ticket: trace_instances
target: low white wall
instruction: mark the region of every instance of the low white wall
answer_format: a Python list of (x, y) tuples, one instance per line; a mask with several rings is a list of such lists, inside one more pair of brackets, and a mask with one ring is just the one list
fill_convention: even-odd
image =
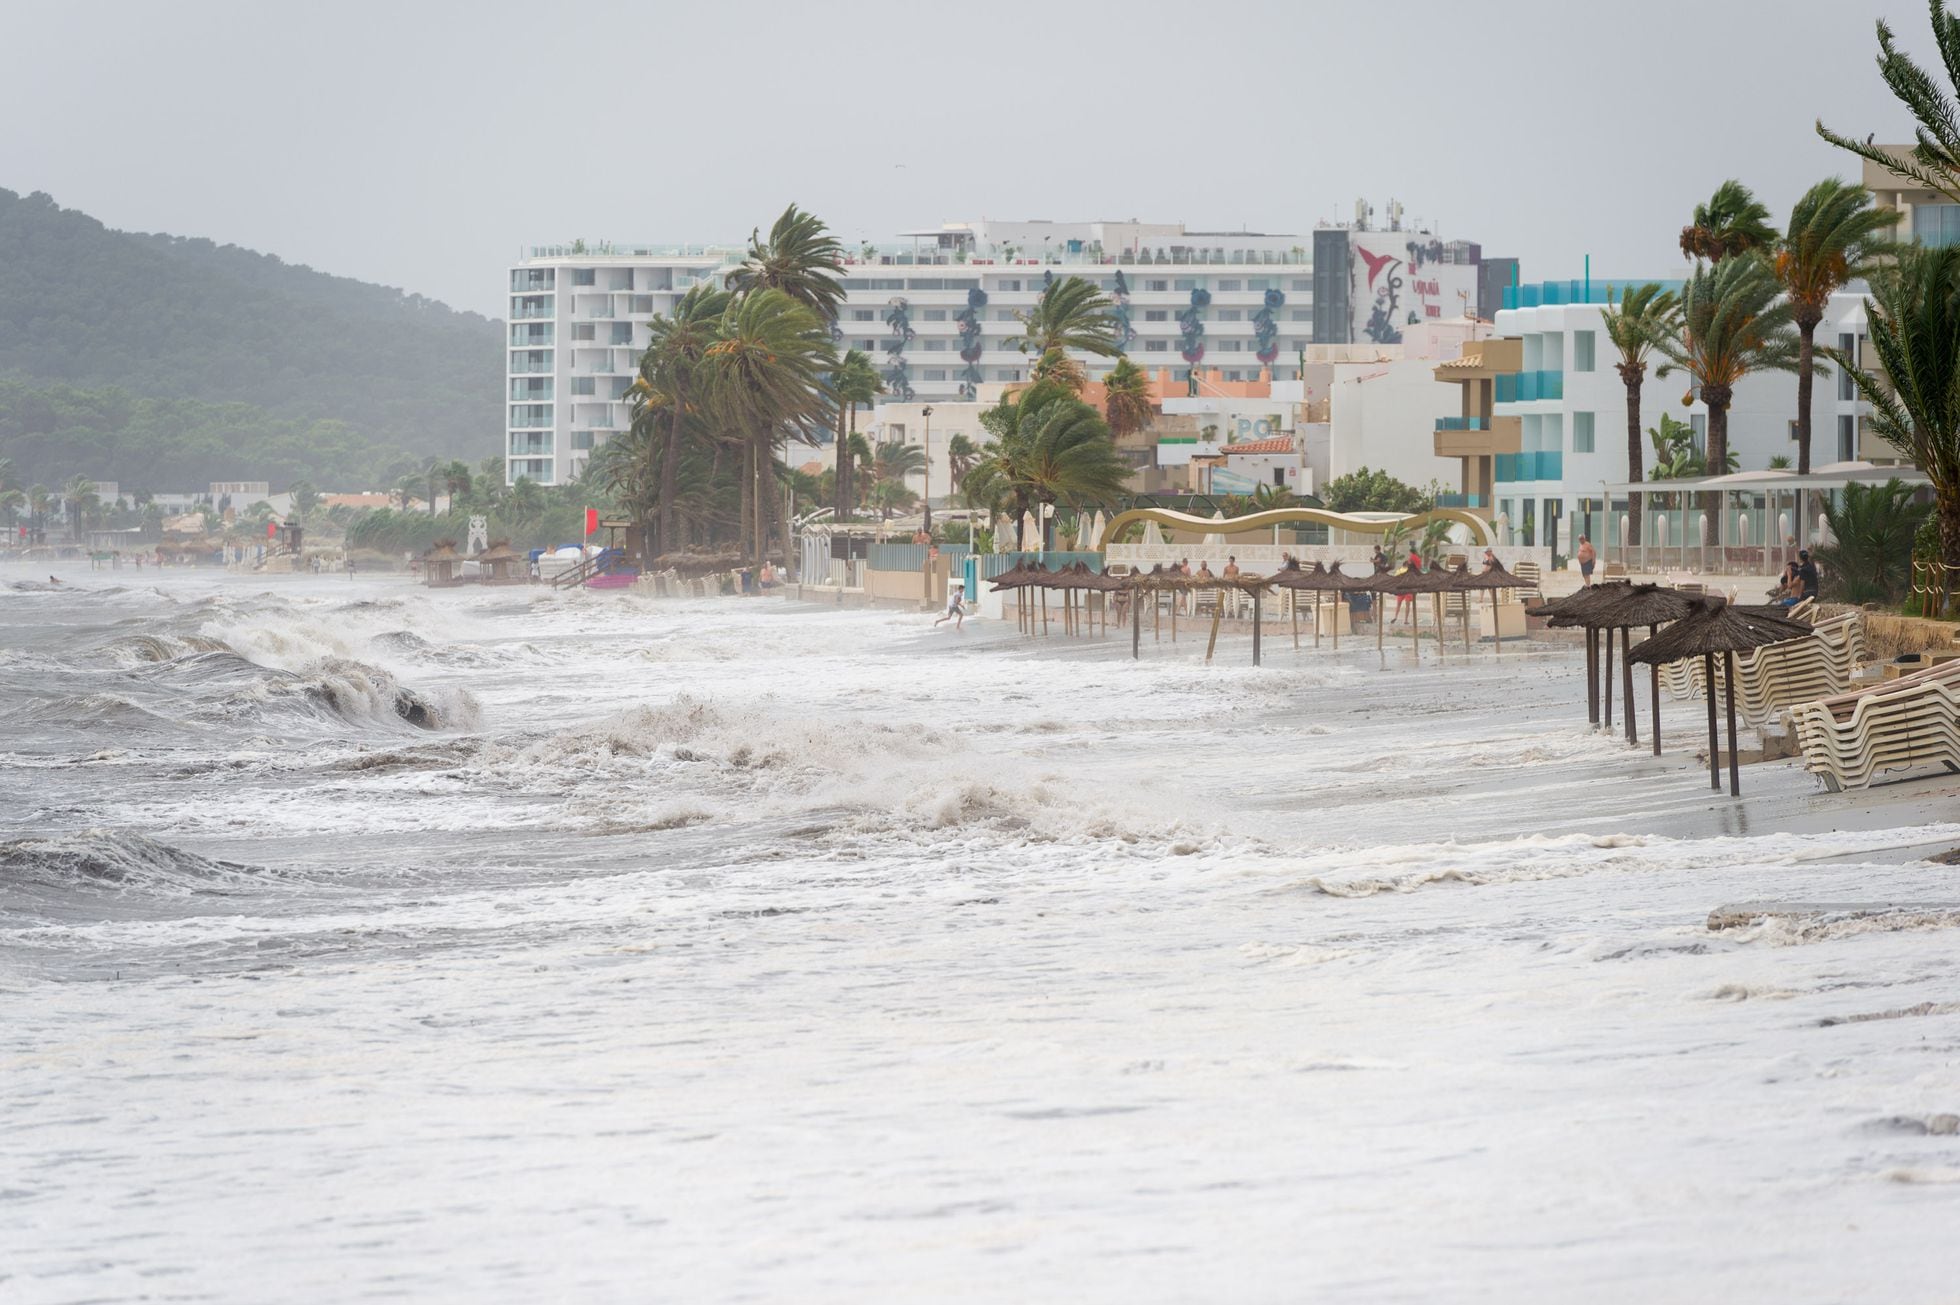
[[(1152, 544), (1110, 544), (1105, 551), (1107, 563), (1141, 569), (1188, 559), (1195, 570), (1200, 561), (1208, 562), (1215, 573), (1221, 570), (1228, 557), (1236, 557), (1241, 570), (1267, 575), (1281, 568), (1285, 554), (1292, 554), (1306, 567), (1318, 562), (1329, 566), (1339, 561), (1347, 574), (1366, 574), (1372, 567), (1373, 544), (1322, 545), (1273, 545), (1269, 543), (1233, 543), (1229, 536), (1224, 544), (1178, 543)], [(1513, 570), (1522, 562), (1535, 562), (1543, 574), (1551, 573), (1551, 549), (1540, 546), (1497, 545), (1491, 549), (1506, 568)], [(1474, 571), (1481, 566), (1482, 548), (1475, 545), (1452, 545), (1445, 551), (1464, 554)]]

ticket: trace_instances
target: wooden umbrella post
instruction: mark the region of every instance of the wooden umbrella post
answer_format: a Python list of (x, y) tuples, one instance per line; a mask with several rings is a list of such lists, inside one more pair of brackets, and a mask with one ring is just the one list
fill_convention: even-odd
[(1603, 725), (1610, 731), (1613, 725), (1613, 643), (1610, 629), (1604, 632), (1604, 666), (1602, 704)]
[(1623, 702), (1627, 739), (1630, 745), (1638, 746), (1637, 723), (1636, 718), (1632, 664), (1629, 658), (1631, 647), (1629, 627), (1622, 626), (1620, 630), (1621, 642), (1621, 657), (1623, 673)]
[(1162, 590), (1151, 589), (1153, 612), (1153, 642), (1161, 641)]
[(1040, 606), (1041, 610), (1041, 632), (1045, 637), (1048, 633), (1048, 609), (1046, 603), (1046, 586), (1041, 588)]
[(1133, 660), (1140, 659), (1140, 637), (1141, 631), (1140, 608), (1138, 601), (1142, 595), (1140, 590), (1133, 593), (1130, 606), (1132, 619), (1133, 632)]
[(1721, 788), (1718, 719), (1715, 687), (1716, 683), (1713, 653), (1702, 653), (1705, 684), (1707, 688), (1709, 752), (1711, 788), (1719, 793)]
[(1300, 646), (1298, 615), (1297, 591), (1293, 591), (1289, 598), (1288, 603), (1291, 620), (1293, 644), (1296, 652)]
[(1467, 656), (1473, 649), (1471, 634), (1471, 621), (1473, 601), (1467, 593), (1463, 593), (1462, 612), (1464, 647)]
[[(1650, 731), (1652, 735), (1653, 751), (1655, 756), (1661, 756), (1661, 739), (1659, 722), (1660, 690), (1658, 663), (1650, 664), (1651, 696), (1651, 708)], [(1658, 634), (1658, 627), (1650, 624), (1649, 631), (1650, 640)]]
[(1214, 602), (1214, 612), (1205, 659), (1208, 665), (1212, 659), (1219, 630), (1223, 604), (1218, 602)]
[(1586, 628), (1586, 669), (1589, 724), (1596, 727), (1599, 721), (1598, 666), (1597, 632), (1590, 627)]
[(1382, 600), (1391, 596), (1383, 592), (1379, 592), (1374, 595), (1372, 610), (1377, 631), (1377, 645), (1378, 655), (1383, 652), (1384, 623), (1380, 618), (1380, 607)]
[(1737, 751), (1737, 729), (1734, 693), (1734, 651), (1724, 653), (1724, 670), (1726, 710), (1729, 746), (1729, 778), (1731, 797), (1739, 796), (1739, 761)]
[(1261, 665), (1262, 609), (1262, 594), (1258, 589), (1254, 589), (1252, 595), (1252, 618), (1253, 622), (1252, 639), (1253, 664), (1257, 666)]

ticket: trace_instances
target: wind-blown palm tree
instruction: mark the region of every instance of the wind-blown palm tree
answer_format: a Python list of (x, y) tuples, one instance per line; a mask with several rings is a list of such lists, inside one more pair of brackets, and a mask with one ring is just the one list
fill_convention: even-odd
[(884, 388), (884, 382), (868, 354), (856, 349), (845, 351), (831, 384), (837, 396), (836, 467), (834, 482), (835, 516), (838, 521), (848, 520), (857, 497), (852, 486), (855, 422), (858, 406), (871, 404)]
[(1831, 542), (1816, 549), (1815, 560), (1825, 575), (1827, 595), (1837, 601), (1896, 603), (1910, 586), (1914, 537), (1933, 506), (1914, 503), (1915, 488), (1895, 478), (1882, 485), (1846, 484), (1841, 503), (1826, 502), (1824, 510)]
[[(1066, 359), (1069, 350), (1101, 357), (1114, 357), (1120, 354), (1121, 324), (1114, 312), (1114, 302), (1084, 278), (1072, 275), (1054, 281), (1044, 289), (1033, 310), (1021, 315), (1025, 332), (1015, 345), (1044, 363), (1052, 352)], [(1071, 381), (1071, 388), (1079, 393), (1080, 381)], [(1054, 378), (1070, 382), (1070, 376), (1058, 375)]]
[(1879, 256), (1891, 247), (1885, 235), (1898, 219), (1898, 211), (1873, 209), (1873, 195), (1862, 186), (1831, 178), (1816, 184), (1799, 199), (1791, 214), (1788, 230), (1777, 245), (1773, 266), (1789, 300), (1798, 334), (1797, 443), (1797, 474), (1808, 475), (1811, 467), (1814, 330), (1822, 320), (1831, 295), (1853, 278), (1869, 274)]
[[(1896, 46), (1889, 26), (1882, 18), (1875, 24), (1880, 48), (1878, 64), (1883, 81), (1917, 122), (1916, 144), (1901, 154), (1876, 145), (1870, 134), (1862, 141), (1835, 133), (1818, 120), (1815, 129), (1824, 140), (1942, 195), (1950, 201), (1960, 204), (1960, 105), (1947, 89)], [(1930, 0), (1930, 17), (1933, 36), (1950, 83), (1960, 74), (1960, 19), (1949, 13), (1945, 0)]]
[(667, 396), (667, 429), (664, 440), (646, 439), (643, 453), (651, 459), (657, 448), (661, 465), (657, 475), (649, 474), (646, 481), (657, 486), (657, 542), (648, 543), (654, 557), (674, 549), (677, 479), (683, 453), (684, 423), (705, 397), (705, 362), (708, 350), (720, 337), (721, 323), (733, 301), (729, 293), (699, 284), (690, 288), (676, 303), (670, 315), (656, 315), (650, 323), (650, 342), (641, 360), (638, 378), (630, 391), (637, 415), (649, 393), (657, 392)]
[[(1639, 483), (1642, 479), (1641, 392), (1649, 358), (1661, 341), (1676, 334), (1680, 307), (1678, 296), (1653, 282), (1627, 288), (1614, 303), (1612, 294), (1602, 313), (1603, 332), (1619, 358), (1616, 366), (1626, 391), (1628, 483)], [(1641, 496), (1630, 492), (1626, 544), (1637, 546), (1641, 541)]]
[(84, 516), (88, 509), (100, 501), (95, 482), (87, 476), (78, 474), (70, 479), (63, 487), (62, 495), (66, 506), (66, 511), (71, 523), (71, 534), (78, 540), (81, 536)]
[(287, 489), (291, 504), (290, 518), (294, 521), (301, 522), (312, 516), (318, 507), (321, 499), (319, 491), (309, 481), (302, 480), (292, 482)]
[(26, 493), (32, 519), (37, 530), (46, 530), (46, 518), (54, 498), (50, 491), (43, 485), (36, 483), (28, 487)]
[(982, 416), (982, 424), (997, 437), (984, 459), (968, 474), (968, 497), (1008, 511), (1020, 524), (1030, 509), (1043, 503), (1078, 508), (1115, 498), (1126, 491), (1130, 470), (1117, 453), (1102, 415), (1059, 382), (1041, 382), (1006, 398)]
[(947, 456), (952, 487), (955, 493), (960, 493), (966, 477), (979, 457), (979, 449), (969, 437), (962, 433), (950, 437), (947, 447)]
[(872, 505), (880, 509), (883, 519), (888, 520), (894, 508), (903, 508), (916, 501), (917, 497), (906, 483), (913, 476), (924, 476), (926, 469), (925, 453), (921, 447), (901, 441), (882, 441), (876, 445), (871, 465), (873, 480), (870, 491)]
[(791, 204), (775, 222), (766, 243), (753, 231), (747, 260), (732, 270), (725, 281), (728, 288), (743, 295), (762, 289), (777, 289), (812, 311), (825, 326), (835, 320), (845, 295), (839, 277), (843, 269), (844, 249), (819, 218)]
[(1943, 612), (1960, 569), (1960, 248), (1923, 249), (1902, 248), (1895, 271), (1876, 279), (1867, 305), (1869, 342), (1879, 364), (1878, 373), (1855, 367), (1850, 360), (1831, 352), (1836, 362), (1848, 370), (1861, 397), (1872, 405), (1871, 429), (1915, 463), (1932, 480), (1943, 570), (1938, 610)]
[(762, 560), (770, 543), (775, 492), (774, 451), (777, 439), (822, 429), (835, 399), (829, 380), (838, 363), (828, 332), (813, 311), (782, 291), (770, 288), (743, 294), (730, 305), (719, 326), (719, 338), (704, 352), (709, 376), (709, 402), (717, 414), (717, 425), (732, 438), (748, 437), (746, 480), (753, 509), (753, 558)]
[(1766, 250), (1776, 243), (1777, 234), (1769, 222), (1768, 210), (1745, 185), (1734, 179), (1723, 181), (1708, 202), (1696, 205), (1691, 223), (1682, 229), (1679, 244), (1684, 257), (1718, 263), (1726, 258), (1756, 250)]
[(1141, 431), (1154, 416), (1154, 408), (1150, 397), (1148, 378), (1129, 358), (1122, 356), (1103, 380), (1105, 391), (1105, 417), (1113, 438), (1120, 438)]
[(443, 465), (441, 475), (445, 486), (450, 496), (452, 509), (461, 505), (470, 498), (473, 487), (473, 475), (466, 461), (453, 460)]
[(1728, 258), (1711, 266), (1698, 267), (1681, 292), (1681, 313), (1676, 334), (1657, 343), (1669, 360), (1655, 374), (1663, 377), (1678, 369), (1688, 374), (1708, 409), (1706, 462), (1712, 469), (1726, 465), (1728, 454), (1728, 415), (1735, 385), (1749, 372), (1797, 370), (1797, 343), (1790, 305), (1781, 299), (1781, 287), (1765, 258), (1754, 254)]

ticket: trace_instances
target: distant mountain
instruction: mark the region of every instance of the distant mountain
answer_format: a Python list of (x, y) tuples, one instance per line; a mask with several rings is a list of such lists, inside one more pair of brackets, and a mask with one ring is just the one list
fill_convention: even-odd
[(115, 231), (41, 193), (24, 197), (0, 188), (0, 382), (0, 435), (0, 455), (13, 457), (18, 476), (52, 483), (76, 473), (159, 489), (192, 487), (212, 479), (311, 479), (324, 487), (377, 482), (402, 464), (432, 456), (476, 460), (497, 452), (502, 424), (503, 324), (415, 295), (282, 262), (275, 257), (203, 239)]

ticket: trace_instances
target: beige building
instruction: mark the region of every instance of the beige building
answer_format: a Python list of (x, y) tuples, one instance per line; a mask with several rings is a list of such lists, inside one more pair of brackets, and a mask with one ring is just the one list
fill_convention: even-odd
[(1497, 456), (1521, 451), (1521, 417), (1495, 415), (1496, 377), (1522, 371), (1522, 341), (1516, 337), (1467, 341), (1461, 356), (1439, 363), (1433, 368), (1436, 380), (1457, 385), (1460, 390), (1459, 415), (1439, 418), (1433, 432), (1435, 456), (1460, 459), (1459, 485), (1464, 507), (1490, 515), (1496, 490), (1495, 461)]

